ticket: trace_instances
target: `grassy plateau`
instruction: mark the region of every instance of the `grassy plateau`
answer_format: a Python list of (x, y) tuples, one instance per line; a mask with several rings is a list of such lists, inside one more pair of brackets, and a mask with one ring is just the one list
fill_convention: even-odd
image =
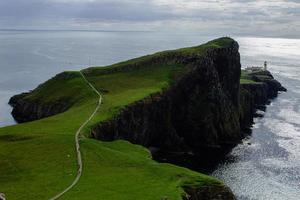
[[(83, 199), (128, 200), (141, 199), (145, 200), (162, 199), (180, 200), (184, 194), (183, 186), (189, 185), (195, 187), (209, 185), (221, 185), (221, 182), (213, 178), (175, 165), (158, 163), (152, 160), (148, 150), (140, 146), (131, 144), (125, 141), (105, 142), (95, 140), (88, 138), (91, 127), (98, 123), (109, 119), (116, 115), (125, 106), (150, 95), (159, 92), (170, 85), (176, 77), (185, 72), (185, 66), (173, 64), (158, 65), (154, 64), (127, 71), (118, 70), (105, 73), (113, 68), (122, 68), (128, 64), (139, 63), (156, 56), (166, 54), (175, 51), (167, 51), (104, 67), (95, 67), (86, 69), (82, 71), (88, 79), (103, 96), (103, 102), (97, 114), (83, 131), (80, 143), (83, 156), (83, 174), (78, 184), (60, 199)], [(64, 72), (41, 85), (25, 98), (30, 101), (36, 101), (42, 103), (49, 103), (64, 99), (72, 104), (71, 108), (65, 112), (54, 116), (31, 122), (7, 127), (0, 128), (0, 192), (4, 192), (8, 200), (39, 199), (49, 199), (65, 188), (74, 180), (77, 170), (77, 164), (75, 151), (74, 134), (81, 125), (93, 112), (98, 102), (98, 97), (81, 76), (79, 72)], [(207, 43), (201, 46), (176, 50), (184, 54), (204, 54), (208, 49), (224, 47), (232, 42), (228, 37)]]

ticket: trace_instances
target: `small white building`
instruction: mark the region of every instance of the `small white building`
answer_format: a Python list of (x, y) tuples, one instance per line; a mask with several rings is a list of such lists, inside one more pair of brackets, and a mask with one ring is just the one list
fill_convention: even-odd
[(263, 69), (263, 67), (255, 66), (250, 66), (252, 67), (247, 67), (244, 69), (248, 72), (253, 72), (262, 71)]
[(254, 72), (263, 71), (267, 71), (267, 61), (265, 61), (263, 67), (255, 66), (247, 67), (244, 69), (248, 72)]

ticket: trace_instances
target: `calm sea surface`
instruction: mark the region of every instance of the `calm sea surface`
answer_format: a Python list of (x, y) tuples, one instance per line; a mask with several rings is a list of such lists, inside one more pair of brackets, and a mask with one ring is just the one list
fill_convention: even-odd
[[(219, 166), (213, 175), (221, 179), (229, 186), (240, 200), (256, 199), (263, 200), (300, 200), (300, 40), (292, 39), (264, 38), (243, 38), (235, 38), (240, 44), (240, 49), (243, 66), (252, 65), (261, 65), (265, 59), (269, 62), (269, 68), (275, 76), (288, 89), (288, 93), (283, 93), (268, 106), (264, 118), (256, 119), (252, 135), (234, 149), (228, 156), (228, 162)], [(162, 50), (197, 45), (214, 38), (212, 37), (203, 37), (196, 34), (180, 34), (174, 35), (146, 32), (94, 32), (62, 31), (0, 31), (0, 126), (10, 125), (15, 123), (10, 115), (11, 109), (7, 104), (10, 97), (15, 94), (35, 88), (39, 84), (60, 72), (66, 70), (79, 70), (90, 65), (94, 66), (105, 65)]]

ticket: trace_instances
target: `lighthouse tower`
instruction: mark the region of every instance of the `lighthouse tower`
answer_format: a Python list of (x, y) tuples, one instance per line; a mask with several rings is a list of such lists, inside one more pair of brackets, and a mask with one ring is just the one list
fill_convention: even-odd
[(263, 67), (264, 71), (267, 71), (267, 61), (265, 61), (264, 64), (264, 69)]

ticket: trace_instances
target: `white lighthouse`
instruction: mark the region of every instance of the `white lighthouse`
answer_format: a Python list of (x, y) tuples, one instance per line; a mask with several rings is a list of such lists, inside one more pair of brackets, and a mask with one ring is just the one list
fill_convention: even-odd
[(264, 71), (267, 71), (267, 61), (265, 61), (264, 64), (264, 69), (263, 67)]

